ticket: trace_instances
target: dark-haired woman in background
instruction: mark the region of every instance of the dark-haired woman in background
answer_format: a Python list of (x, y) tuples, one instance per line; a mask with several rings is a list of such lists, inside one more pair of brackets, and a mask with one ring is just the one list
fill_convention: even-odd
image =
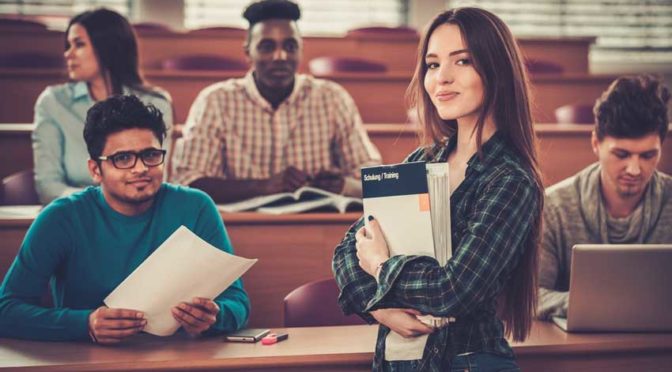
[[(412, 106), (416, 108), (428, 143), (408, 156), (407, 161), (447, 162), (450, 166), (452, 257), (445, 266), (440, 266), (434, 258), (423, 256), (389, 256), (387, 245), (374, 215), (367, 229), (361, 220), (352, 227), (335, 251), (333, 268), (341, 293), (339, 303), (346, 313), (358, 313), (370, 321), (377, 320), (380, 325), (373, 370), (402, 371), (465, 371), (478, 366), (478, 371), (517, 371), (518, 367), (505, 335), (510, 335), (517, 341), (525, 339), (531, 327), (536, 300), (537, 257), (543, 202), (543, 188), (537, 164), (533, 126), (528, 98), (527, 79), (518, 48), (507, 26), (493, 14), (478, 8), (461, 8), (441, 13), (432, 21), (421, 42), (419, 59), (409, 91)], [(434, 329), (419, 320), (420, 314), (457, 319), (453, 323)]]
[(81, 13), (70, 20), (66, 33), (64, 57), (66, 61), (70, 82), (46, 88), (36, 102), (34, 122), (36, 126), (32, 136), (35, 170), (36, 191), (42, 203), (46, 204), (55, 199), (69, 194), (93, 183), (87, 169), (87, 152), (82, 135), (87, 110), (97, 101), (101, 101), (112, 95), (132, 94), (157, 107), (162, 113), (170, 134), (173, 123), (172, 108), (169, 95), (165, 92), (145, 84), (139, 73), (137, 42), (132, 28), (127, 19), (112, 10), (98, 9)]

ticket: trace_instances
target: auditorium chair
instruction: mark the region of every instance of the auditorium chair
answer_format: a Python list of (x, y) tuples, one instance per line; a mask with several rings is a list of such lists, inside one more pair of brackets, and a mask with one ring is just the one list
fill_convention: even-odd
[(139, 22), (137, 23), (133, 23), (132, 26), (136, 32), (155, 31), (169, 32), (171, 33), (175, 32), (169, 26), (161, 23), (151, 22)]
[(579, 104), (569, 104), (557, 108), (554, 112), (557, 123), (566, 124), (594, 124), (595, 120), (593, 112), (593, 108), (591, 105)]
[(38, 52), (18, 52), (15, 53), (0, 55), (0, 68), (45, 69), (47, 68), (56, 69), (61, 69), (65, 67), (64, 59), (60, 56), (51, 55)]
[(344, 315), (337, 303), (337, 299), (339, 295), (339, 290), (335, 281), (332, 277), (307, 283), (295, 289), (284, 298), (284, 327), (291, 327), (335, 326), (348, 325), (366, 324), (366, 322), (358, 316), (354, 315)]
[(225, 35), (229, 37), (243, 37), (247, 35), (247, 30), (242, 28), (225, 26), (210, 26), (212, 27), (207, 27), (196, 29), (189, 30), (188, 33), (190, 35), (203, 35), (212, 34)]
[(205, 70), (246, 71), (249, 67), (245, 62), (227, 57), (215, 55), (199, 54), (201, 55), (196, 55), (178, 56), (165, 59), (161, 62), (161, 68), (165, 70), (181, 70), (179, 71), (191, 70), (200, 71)]
[(404, 37), (412, 37), (417, 38), (418, 36), (417, 30), (413, 28), (404, 26), (394, 27), (374, 26), (372, 27), (365, 27), (355, 28), (347, 31), (346, 37), (356, 37), (379, 36), (391, 37), (395, 36)]
[(343, 73), (383, 73), (387, 71), (387, 68), (384, 64), (377, 62), (358, 58), (342, 57), (320, 57), (310, 60), (309, 65), (310, 74), (321, 76)]
[(0, 194), (2, 198), (0, 205), (39, 205), (40, 203), (35, 189), (34, 174), (33, 169), (18, 172), (8, 176), (2, 180), (2, 191)]
[(37, 20), (20, 18), (8, 17), (0, 17), (0, 28), (9, 28), (19, 30), (47, 30), (47, 26), (43, 23)]

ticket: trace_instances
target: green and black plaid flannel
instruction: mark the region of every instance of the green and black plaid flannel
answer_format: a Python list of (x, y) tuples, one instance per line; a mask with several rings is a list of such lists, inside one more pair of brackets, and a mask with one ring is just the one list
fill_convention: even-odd
[[(451, 196), (451, 220), (453, 256), (446, 266), (440, 267), (435, 259), (424, 256), (392, 256), (382, 267), (378, 283), (358, 266), (355, 244), (355, 233), (363, 224), (362, 218), (350, 228), (342, 242), (336, 247), (333, 262), (333, 271), (341, 292), (338, 303), (346, 314), (356, 313), (373, 323), (373, 318), (367, 313), (375, 309), (396, 307), (416, 309), (423, 313), (446, 317), (455, 317), (457, 321), (431, 334), (426, 346), (420, 369), (431, 371), (444, 371), (455, 355), (470, 352), (486, 352), (512, 357), (513, 352), (504, 336), (503, 323), (496, 317), (496, 300), (524, 250), (534, 221), (540, 218), (537, 208), (542, 192), (534, 181), (530, 170), (524, 167), (503, 136), (497, 132), (482, 147), (483, 159), (475, 155), (468, 162), (465, 178)], [(429, 159), (424, 147), (414, 151), (405, 161), (444, 162), (457, 143), (454, 137)], [(384, 354), (384, 342), (390, 328), (380, 325), (373, 368), (380, 371)]]

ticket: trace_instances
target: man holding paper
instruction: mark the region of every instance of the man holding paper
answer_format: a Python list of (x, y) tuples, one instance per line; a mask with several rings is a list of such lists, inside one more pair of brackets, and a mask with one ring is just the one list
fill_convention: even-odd
[[(87, 114), (84, 135), (90, 157), (88, 166), (93, 179), (99, 185), (54, 201), (41, 212), (29, 229), (19, 252), (0, 288), (0, 337), (61, 341), (90, 339), (99, 343), (116, 343), (143, 330), (147, 323), (147, 315), (135, 309), (107, 308), (102, 300), (140, 265), (180, 226), (184, 226), (206, 242), (222, 251), (232, 253), (232, 247), (217, 209), (210, 197), (200, 191), (162, 183), (165, 151), (162, 146), (166, 128), (160, 112), (152, 106), (146, 106), (134, 96), (116, 96), (94, 105)], [(237, 280), (215, 299), (194, 298), (190, 301), (177, 303), (171, 310), (176, 321), (191, 335), (231, 331), (244, 327), (249, 314), (249, 298)], [(41, 307), (39, 299), (49, 285), (54, 308)]]

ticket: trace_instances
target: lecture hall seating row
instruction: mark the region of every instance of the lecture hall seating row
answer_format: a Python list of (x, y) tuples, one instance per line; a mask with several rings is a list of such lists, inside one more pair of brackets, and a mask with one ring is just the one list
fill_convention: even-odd
[[(365, 123), (408, 123), (406, 104), (404, 100), (405, 93), (411, 78), (410, 72), (388, 72), (386, 73), (341, 73), (328, 76), (328, 78), (342, 85), (352, 96)], [(591, 105), (617, 76), (611, 75), (593, 75), (579, 73), (575, 74), (549, 74), (532, 76), (531, 81), (533, 116), (534, 122), (555, 123), (554, 109), (564, 105), (581, 103)], [(34, 105), (37, 98), (46, 86), (65, 82), (67, 78), (65, 72), (58, 69), (20, 69), (0, 68), (0, 84), (3, 88), (0, 92), (0, 123), (17, 122), (32, 122)], [(177, 122), (185, 122), (190, 107), (199, 92), (208, 85), (231, 78), (243, 76), (243, 72), (147, 70), (144, 77), (151, 83), (166, 89), (172, 96)]]
[[(541, 168), (544, 173), (546, 186), (550, 185), (570, 176), (597, 159), (590, 148), (590, 136), (593, 126), (589, 125), (547, 124), (536, 124), (535, 128), (539, 141), (539, 151)], [(0, 123), (0, 159), (12, 159), (11, 162), (0, 162), (0, 179), (16, 172), (33, 167), (31, 139), (32, 124), (16, 124)], [(414, 126), (405, 124), (368, 124), (364, 126), (372, 141), (380, 151), (384, 163), (396, 163), (401, 161), (414, 149), (419, 145), (419, 140)], [(669, 139), (663, 142), (663, 156), (658, 169), (672, 175), (672, 141)], [(672, 132), (668, 132), (668, 137), (672, 137)]]
[[(351, 32), (344, 37), (304, 37), (304, 54), (300, 70), (306, 72), (309, 60), (324, 56), (362, 58), (387, 65), (387, 73), (374, 73), (338, 74), (327, 77), (342, 84), (355, 99), (365, 122), (406, 123), (407, 116), (403, 97), (415, 66), (418, 36), (413, 34), (375, 32), (371, 33)], [(199, 91), (209, 84), (242, 75), (242, 71), (174, 71), (161, 69), (162, 62), (169, 58), (202, 54), (211, 54), (229, 58), (245, 64), (245, 57), (241, 46), (247, 33), (240, 29), (225, 28), (210, 30), (196, 30), (189, 32), (175, 32), (153, 29), (142, 29), (138, 31), (141, 64), (144, 68), (147, 80), (168, 90), (173, 95), (177, 122), (184, 122), (191, 104)], [(523, 54), (533, 65), (551, 63), (562, 73), (533, 74), (535, 104), (534, 117), (535, 122), (555, 122), (553, 111), (564, 104), (591, 104), (614, 77), (589, 75), (588, 51), (595, 38), (519, 38)], [(61, 83), (66, 80), (64, 72), (57, 69), (24, 69), (0, 68), (0, 84), (6, 87), (4, 95), (0, 95), (0, 122), (28, 122), (32, 120), (34, 100), (46, 85)], [(0, 38), (0, 56), (13, 53), (42, 53), (47, 58), (60, 58), (63, 49), (63, 33), (59, 31), (15, 29), (4, 27), (6, 37)]]
[[(260, 215), (253, 213), (223, 214), (236, 250), (242, 256), (264, 258), (246, 275), (246, 286), (255, 303), (255, 310), (251, 317), (253, 325), (266, 319), (269, 325), (278, 326), (281, 320), (281, 302), (283, 297), (293, 289), (304, 283), (325, 277), (330, 271), (331, 253), (350, 224), (360, 216), (356, 213), (319, 215), (309, 214), (281, 217)], [(549, 185), (573, 174), (594, 161), (595, 157), (590, 147), (590, 126), (574, 125), (547, 125), (541, 124), (536, 126), (540, 144), (540, 158), (545, 184)], [(368, 133), (380, 151), (386, 163), (400, 162), (419, 143), (414, 128), (405, 125), (377, 124), (366, 126)], [(32, 124), (0, 125), (0, 158), (13, 160), (0, 163), (0, 168), (11, 166), (29, 170), (32, 166), (30, 139)], [(4, 274), (18, 248), (31, 221), (19, 220), (0, 223), (0, 276)], [(664, 141), (663, 156), (659, 169), (672, 174), (672, 140)], [(270, 233), (261, 235), (253, 233), (261, 226)], [(672, 130), (667, 136), (672, 137)]]
[[(376, 31), (372, 32), (349, 32), (345, 37), (304, 36), (303, 59), (299, 69), (307, 72), (307, 64), (311, 59), (324, 56), (349, 57), (358, 57), (386, 64), (390, 71), (409, 73), (415, 68), (416, 57), (419, 40), (418, 35), (394, 32)], [(173, 32), (162, 30), (137, 30), (141, 66), (145, 68), (156, 68), (165, 59), (178, 56), (201, 54), (214, 54), (242, 61), (246, 60), (243, 50), (243, 43), (246, 38), (246, 30), (227, 28)], [(537, 38), (526, 37), (517, 39), (525, 58), (537, 61), (550, 61), (560, 66), (567, 73), (589, 73), (588, 55), (590, 46), (595, 41), (594, 37)], [(0, 40), (0, 55), (18, 52), (39, 52), (49, 56), (63, 56), (64, 33), (60, 31), (22, 29), (10, 26), (0, 27), (3, 36)]]

